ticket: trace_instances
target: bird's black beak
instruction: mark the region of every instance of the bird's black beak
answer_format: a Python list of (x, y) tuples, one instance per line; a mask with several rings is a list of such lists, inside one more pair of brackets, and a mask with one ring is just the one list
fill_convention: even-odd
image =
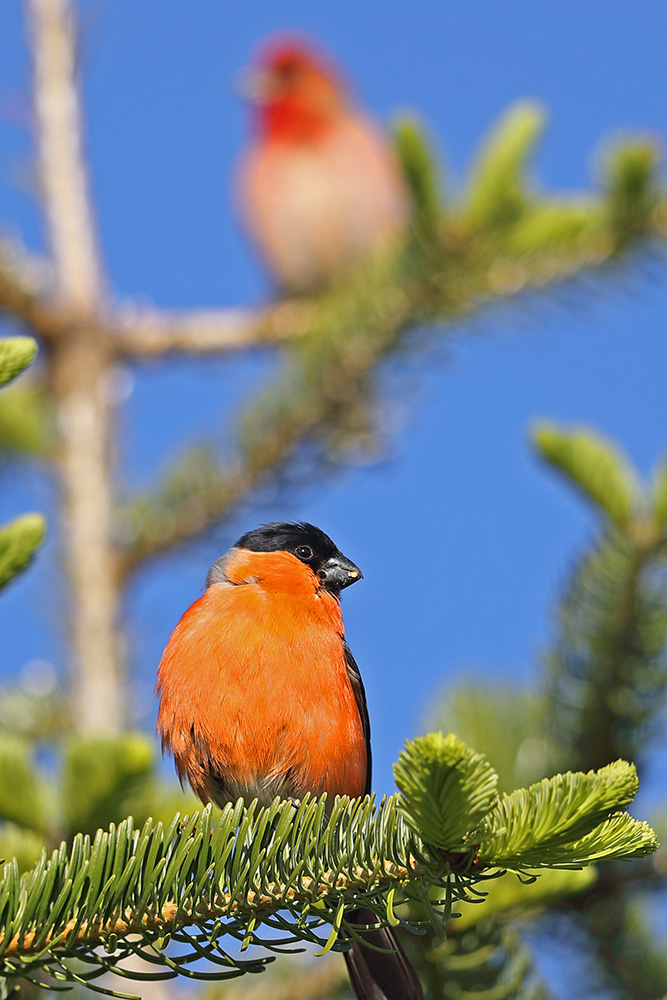
[(325, 590), (336, 593), (363, 578), (363, 575), (357, 566), (344, 556), (339, 553), (326, 561), (321, 567), (318, 574)]

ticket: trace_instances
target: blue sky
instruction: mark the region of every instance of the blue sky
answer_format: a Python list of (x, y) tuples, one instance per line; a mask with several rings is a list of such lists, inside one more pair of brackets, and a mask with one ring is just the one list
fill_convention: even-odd
[[(645, 474), (666, 448), (667, 272), (655, 266), (651, 274), (623, 273), (603, 283), (532, 299), (528, 307), (478, 317), (472, 327), (462, 327), (403, 384), (405, 425), (395, 439), (391, 459), (373, 467), (341, 470), (339, 477), (241, 511), (224, 531), (155, 564), (135, 580), (127, 601), (138, 721), (153, 725), (152, 681), (161, 651), (180, 614), (199, 593), (209, 565), (240, 532), (266, 519), (307, 519), (323, 527), (364, 571), (366, 580), (343, 595), (348, 637), (365, 679), (373, 727), (376, 789), (391, 791), (391, 764), (439, 689), (460, 677), (478, 677), (483, 682), (534, 678), (536, 653), (547, 638), (550, 608), (574, 555), (592, 533), (587, 510), (535, 462), (527, 445), (526, 426), (536, 416), (591, 424), (618, 440)], [(521, 0), (506, 3), (288, 2), (234, 6), (217, 2), (85, 2), (80, 3), (88, 145), (104, 255), (112, 293), (175, 308), (256, 303), (269, 299), (271, 288), (237, 225), (230, 192), (233, 166), (248, 129), (246, 111), (233, 94), (232, 79), (263, 35), (290, 26), (312, 34), (345, 66), (361, 100), (384, 120), (396, 109), (412, 108), (422, 116), (445, 159), (445, 189), (455, 191), (484, 133), (508, 104), (527, 95), (546, 104), (551, 124), (535, 168), (546, 189), (585, 190), (593, 183), (605, 138), (627, 132), (664, 137), (667, 117), (664, 53), (667, 7), (663, 0), (542, 4)], [(272, 369), (271, 356), (200, 363), (179, 361), (137, 368), (122, 416), (119, 457), (127, 485), (147, 485), (174, 451), (193, 439), (220, 436), (230, 409)], [(0, 19), (0, 225), (37, 251), (43, 247), (40, 217), (31, 195), (30, 136), (16, 125), (27, 122), (28, 71), (20, 3), (5, 0)], [(0, 601), (0, 676), (7, 680), (35, 657), (63, 667), (62, 614), (54, 541), (41, 559)], [(39, 475), (10, 469), (0, 475), (0, 519), (30, 507), (53, 509), (53, 498)]]

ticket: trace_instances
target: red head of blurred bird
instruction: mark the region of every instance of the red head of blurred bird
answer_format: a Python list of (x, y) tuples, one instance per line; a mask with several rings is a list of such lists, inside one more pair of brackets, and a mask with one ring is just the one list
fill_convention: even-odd
[[(361, 675), (345, 640), (339, 592), (363, 576), (323, 531), (309, 524), (272, 523), (247, 533), (209, 570), (205, 594), (187, 610), (172, 633), (160, 663), (156, 690), (160, 697), (158, 729), (164, 747), (173, 754), (180, 779), (188, 781), (201, 801), (223, 805), (241, 798), (268, 806), (276, 796), (298, 800), (309, 793), (358, 797), (369, 793), (371, 781), (370, 727)], [(422, 994), (416, 976), (390, 929), (381, 929), (364, 935), (382, 954), (355, 942), (345, 956), (357, 995), (364, 1000), (419, 1000)], [(360, 910), (356, 917), (359, 923), (375, 923), (374, 915)]]
[(260, 51), (255, 70), (250, 72), (250, 97), (254, 104), (254, 137), (241, 162), (238, 179), (240, 208), (249, 231), (277, 282), (290, 292), (304, 293), (322, 286), (390, 240), (407, 223), (409, 198), (390, 142), (373, 120), (355, 106), (338, 71), (306, 41), (287, 40), (270, 43)]

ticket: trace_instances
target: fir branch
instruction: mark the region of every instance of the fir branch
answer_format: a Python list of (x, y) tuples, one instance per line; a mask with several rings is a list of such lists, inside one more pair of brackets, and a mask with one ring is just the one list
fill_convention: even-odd
[[(262, 962), (240, 963), (224, 953), (217, 942), (221, 934), (271, 947), (261, 936), (261, 926), (289, 928), (280, 911), (289, 910), (297, 920), (289, 935), (291, 940), (310, 940), (324, 946), (329, 932), (319, 933), (335, 916), (340, 895), (346, 893), (351, 908), (361, 900), (377, 911), (377, 893), (384, 888), (402, 885), (415, 871), (411, 853), (413, 834), (401, 821), (394, 801), (376, 813), (372, 800), (340, 800), (334, 807), (330, 823), (323, 823), (325, 802), (306, 801), (297, 808), (283, 801), (265, 810), (239, 805), (223, 810), (211, 835), (211, 808), (180, 822), (178, 814), (167, 830), (149, 820), (142, 831), (134, 831), (131, 819), (105, 833), (99, 830), (92, 845), (89, 837), (76, 836), (69, 858), (64, 846), (19, 881), (15, 867), (9, 867), (0, 886), (0, 908), (4, 933), (0, 938), (0, 953), (5, 975), (21, 974), (44, 964), (44, 957), (89, 956), (99, 944), (112, 942), (121, 957), (135, 950), (128, 936), (142, 934), (142, 947), (150, 942), (154, 955), (162, 955), (166, 936), (191, 945), (190, 963), (204, 956), (237, 972), (246, 965), (261, 966)], [(117, 969), (118, 954), (112, 959), (100, 958), (99, 966)], [(356, 928), (343, 920), (343, 932), (356, 937)], [(201, 930), (199, 937), (186, 929), (193, 924)]]
[[(35, 978), (41, 969), (61, 980), (90, 983), (106, 970), (141, 979), (143, 973), (125, 969), (123, 959), (135, 952), (159, 967), (154, 975), (171, 977), (177, 971), (194, 978), (219, 978), (261, 968), (267, 958), (238, 959), (223, 947), (224, 937), (278, 951), (294, 941), (312, 941), (326, 951), (339, 939), (356, 939), (364, 928), (351, 922), (359, 906), (369, 909), (381, 923), (396, 923), (395, 905), (403, 899), (418, 898), (426, 903), (429, 924), (442, 927), (455, 900), (474, 898), (474, 884), (507, 860), (520, 870), (526, 859), (526, 827), (540, 831), (531, 839), (531, 862), (550, 865), (553, 853), (553, 811), (557, 806), (566, 817), (559, 829), (557, 864), (586, 864), (606, 852), (628, 857), (640, 854), (628, 816), (613, 830), (618, 808), (632, 795), (636, 783), (629, 768), (616, 765), (597, 775), (566, 775), (552, 779), (552, 795), (524, 793), (525, 812), (504, 808), (498, 829), (498, 807), (494, 805), (484, 821), (492, 834), (475, 849), (473, 828), (460, 838), (471, 846), (459, 855), (432, 847), (406, 817), (428, 816), (451, 805), (455, 815), (466, 815), (473, 823), (488, 784), (487, 764), (452, 736), (442, 745), (462, 750), (443, 764), (443, 756), (424, 755), (423, 742), (405, 747), (403, 765), (419, 771), (419, 779), (376, 808), (372, 798), (358, 800), (336, 799), (327, 818), (326, 800), (304, 800), (299, 806), (276, 800), (270, 808), (227, 806), (211, 831), (211, 807), (181, 821), (177, 814), (167, 829), (152, 820), (136, 831), (131, 818), (91, 838), (78, 834), (69, 852), (64, 845), (19, 879), (17, 864), (8, 865), (0, 882), (0, 970), (5, 976)], [(655, 838), (646, 829), (640, 851), (652, 851)], [(194, 965), (203, 957), (218, 967), (214, 974)], [(66, 963), (73, 956), (86, 963), (82, 972)], [(438, 903), (427, 901), (430, 888), (444, 898)], [(459, 778), (442, 784), (444, 768)], [(569, 811), (560, 792), (565, 784), (569, 790)], [(182, 946), (177, 956), (167, 947), (172, 942)]]

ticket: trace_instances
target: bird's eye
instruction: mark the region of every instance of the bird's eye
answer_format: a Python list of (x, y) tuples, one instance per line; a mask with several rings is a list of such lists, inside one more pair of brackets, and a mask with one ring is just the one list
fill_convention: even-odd
[(313, 555), (313, 550), (309, 546), (305, 545), (301, 545), (295, 548), (295, 554), (301, 559), (305, 561), (311, 559)]

